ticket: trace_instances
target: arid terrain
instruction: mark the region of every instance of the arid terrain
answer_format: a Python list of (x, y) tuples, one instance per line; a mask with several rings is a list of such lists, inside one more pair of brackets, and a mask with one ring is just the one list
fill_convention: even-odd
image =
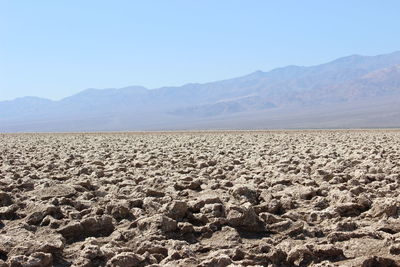
[(302, 131), (197, 132), (145, 133), (47, 134), (0, 134), (0, 266), (20, 267), (73, 266), (207, 266), (398, 266), (400, 259), (399, 183), (400, 179), (400, 130), (341, 130), (323, 131)]

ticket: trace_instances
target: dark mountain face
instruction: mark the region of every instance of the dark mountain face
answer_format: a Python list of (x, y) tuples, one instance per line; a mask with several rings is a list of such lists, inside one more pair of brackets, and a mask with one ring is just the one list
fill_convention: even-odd
[[(376, 127), (376, 117), (380, 118), (379, 127), (391, 127), (400, 126), (400, 119), (392, 115), (400, 113), (400, 106), (396, 104), (400, 97), (400, 51), (391, 54), (369, 57), (356, 55), (342, 58), (321, 65), (308, 67), (290, 66), (266, 72), (258, 71), (242, 77), (205, 84), (189, 84), (179, 87), (165, 87), (151, 90), (137, 86), (115, 89), (89, 89), (58, 101), (54, 101), (33, 97), (18, 98), (12, 101), (0, 102), (0, 132), (19, 131), (89, 131), (112, 130), (147, 130), (176, 129), (241, 128), (258, 129), (263, 128)], [(316, 117), (325, 114), (325, 121), (319, 121)]]

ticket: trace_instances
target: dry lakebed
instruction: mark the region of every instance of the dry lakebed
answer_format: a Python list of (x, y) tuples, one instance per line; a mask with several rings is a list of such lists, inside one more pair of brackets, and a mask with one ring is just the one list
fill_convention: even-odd
[(293, 131), (174, 132), (126, 133), (0, 134), (0, 267), (95, 266), (199, 266), (206, 267), (249, 266), (400, 266), (400, 130), (300, 130)]

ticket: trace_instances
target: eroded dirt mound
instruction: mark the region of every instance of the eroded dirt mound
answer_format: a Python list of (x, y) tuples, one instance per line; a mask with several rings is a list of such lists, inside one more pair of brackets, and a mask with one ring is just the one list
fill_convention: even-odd
[(400, 252), (399, 184), (400, 178), (400, 131), (282, 131), (278, 132), (253, 132), (118, 134), (38, 134), (0, 135), (0, 266), (20, 267), (75, 266), (201, 266), (400, 266)]

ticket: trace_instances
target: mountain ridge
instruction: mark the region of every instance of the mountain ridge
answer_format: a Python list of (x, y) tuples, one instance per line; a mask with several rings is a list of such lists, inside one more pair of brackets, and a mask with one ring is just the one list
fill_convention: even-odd
[(351, 55), (332, 60), (326, 63), (308, 66), (293, 65), (289, 65), (272, 69), (268, 71), (257, 70), (248, 74), (242, 76), (220, 80), (210, 82), (202, 83), (187, 83), (180, 86), (165, 86), (154, 88), (148, 88), (144, 86), (139, 85), (127, 86), (119, 88), (88, 88), (76, 93), (69, 96), (64, 97), (58, 100), (52, 100), (45, 97), (33, 96), (25, 96), (19, 97), (12, 99), (4, 100), (0, 101), (0, 103), (10, 101), (12, 101), (23, 98), (36, 98), (45, 99), (54, 102), (58, 102), (70, 97), (77, 95), (89, 90), (97, 91), (112, 90), (118, 90), (132, 88), (141, 88), (149, 90), (156, 90), (168, 88), (179, 88), (189, 86), (194, 86), (211, 84), (216, 83), (238, 79), (241, 79), (249, 76), (253, 76), (255, 74), (264, 74), (272, 73), (288, 69), (297, 68), (295, 69), (306, 68), (311, 68), (318, 67), (337, 62), (346, 61), (355, 57), (360, 58), (376, 58), (389, 56), (394, 55), (399, 58), (400, 63), (400, 50), (396, 51), (386, 54), (382, 54), (374, 56), (368, 56), (356, 54)]
[[(360, 103), (368, 103), (371, 107), (375, 105), (375, 98), (380, 97), (382, 102), (400, 98), (400, 50), (389, 54), (374, 56), (352, 55), (314, 66), (302, 66), (290, 65), (265, 72), (259, 70), (239, 77), (206, 83), (190, 83), (180, 86), (174, 86), (149, 89), (142, 86), (130, 86), (121, 88), (87, 89), (59, 100), (53, 100), (37, 97), (24, 97), (0, 102), (0, 132), (25, 131), (72, 131), (87, 130), (91, 131), (104, 130), (105, 125), (110, 125), (106, 130), (134, 130), (163, 129), (168, 126), (173, 129), (195, 128), (199, 125), (214, 127), (211, 122), (226, 119), (231, 121), (225, 128), (234, 129), (241, 125), (247, 125), (252, 117), (259, 117), (262, 128), (272, 128), (278, 125), (275, 121), (267, 121), (275, 112), (280, 111), (282, 118), (295, 114), (301, 114), (303, 110), (312, 109), (300, 121), (304, 127), (315, 124), (311, 118), (326, 106), (334, 105), (345, 106), (363, 106), (366, 114), (368, 114), (368, 106)], [(331, 107), (332, 126), (340, 127), (340, 121), (347, 121), (351, 114), (345, 118)], [(387, 113), (393, 114), (399, 111), (399, 107), (393, 106), (392, 110), (380, 109), (383, 115)], [(387, 127), (400, 126), (400, 120), (387, 121)], [(255, 121), (249, 128), (260, 128)], [(290, 128), (293, 123), (287, 123), (286, 127)], [(374, 124), (366, 122), (365, 127)], [(231, 118), (238, 117), (237, 121)], [(368, 121), (368, 117), (362, 119)]]

